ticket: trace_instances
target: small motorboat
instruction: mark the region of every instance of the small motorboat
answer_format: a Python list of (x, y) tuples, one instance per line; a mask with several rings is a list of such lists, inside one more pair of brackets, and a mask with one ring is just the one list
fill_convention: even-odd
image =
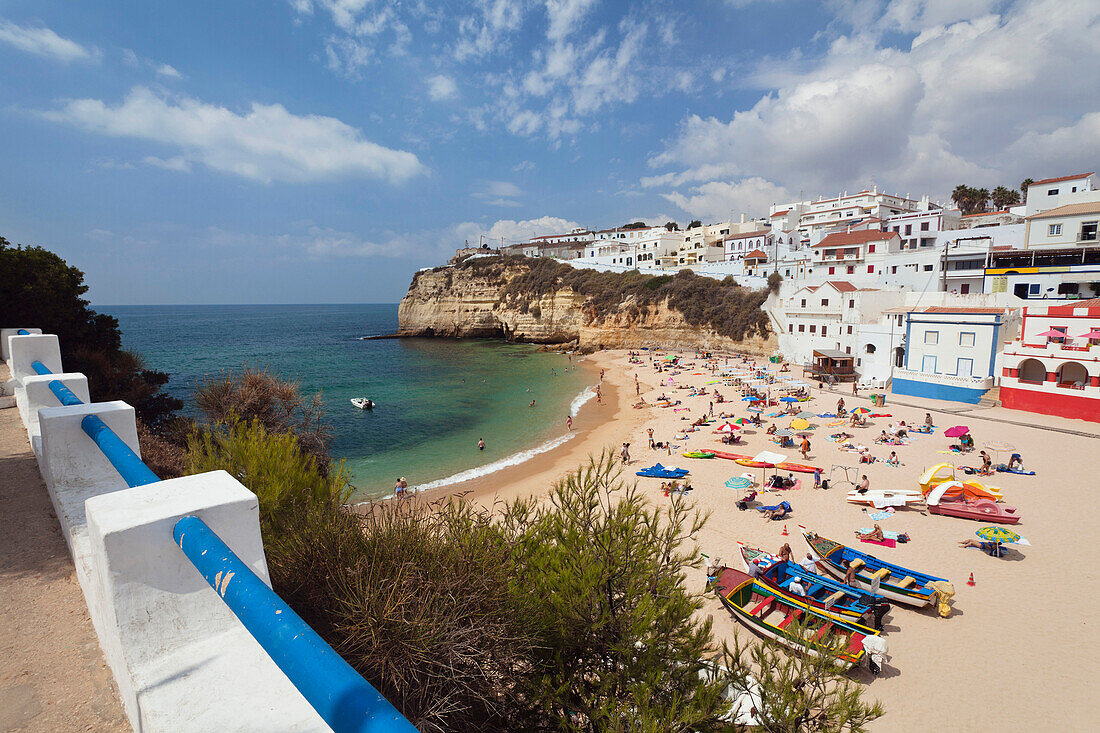
[(651, 467), (644, 468), (636, 472), (637, 476), (647, 477), (669, 479), (675, 479), (682, 478), (688, 475), (690, 470), (671, 466), (666, 467), (659, 463)]
[(358, 397), (359, 398), (351, 398), (350, 402), (352, 405), (361, 410), (370, 410), (375, 407), (375, 403), (370, 399)]
[(870, 490), (862, 494), (855, 490), (849, 491), (846, 497), (847, 502), (858, 504), (866, 504), (878, 509), (883, 509), (889, 507), (904, 507), (911, 503), (919, 503), (924, 501), (924, 497), (920, 491), (912, 490), (897, 490), (888, 489), (884, 490)]
[(722, 603), (740, 622), (754, 632), (797, 650), (805, 650), (813, 656), (827, 655), (835, 657), (835, 665), (846, 669), (859, 664), (865, 654), (863, 638), (878, 635), (878, 631), (851, 621), (842, 621), (838, 617), (824, 614), (811, 607), (794, 605), (773, 594), (771, 590), (743, 572), (727, 567), (720, 569), (717, 579), (717, 592)]
[(820, 536), (799, 525), (803, 537), (818, 560), (817, 567), (823, 568), (836, 578), (843, 578), (849, 565), (856, 569), (856, 579), (851, 585), (862, 590), (869, 590), (878, 585), (877, 594), (894, 601), (917, 607), (929, 606), (936, 598), (936, 593), (928, 584), (947, 579), (922, 573), (883, 561), (873, 556)]
[(1021, 518), (1016, 512), (1016, 508), (999, 504), (991, 499), (984, 498), (973, 500), (961, 497), (953, 500), (944, 500), (944, 495), (949, 493), (952, 488), (951, 484), (956, 482), (947, 482), (938, 486), (931, 491), (927, 498), (928, 511), (933, 514), (951, 516), (979, 521), (1003, 524), (1017, 524)]

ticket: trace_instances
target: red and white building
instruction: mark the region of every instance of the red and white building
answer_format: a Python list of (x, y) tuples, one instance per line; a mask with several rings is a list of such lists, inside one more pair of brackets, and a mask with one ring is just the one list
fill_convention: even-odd
[(1006, 408), (1100, 422), (1100, 298), (1063, 304), (1025, 306), (1020, 339), (1006, 343), (1003, 354), (1000, 401)]

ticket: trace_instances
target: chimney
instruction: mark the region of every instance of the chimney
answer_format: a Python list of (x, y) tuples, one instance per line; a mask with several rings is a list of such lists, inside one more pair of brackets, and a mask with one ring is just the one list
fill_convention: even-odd
[(747, 214), (743, 213), (740, 216), (740, 223), (743, 224), (746, 222), (746, 215)]

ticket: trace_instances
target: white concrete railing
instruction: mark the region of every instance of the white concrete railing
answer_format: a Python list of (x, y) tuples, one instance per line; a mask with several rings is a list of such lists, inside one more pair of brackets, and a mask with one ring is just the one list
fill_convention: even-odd
[[(47, 382), (58, 379), (83, 401), (89, 397), (87, 379), (81, 374), (63, 372), (57, 336), (36, 334), (18, 335), (18, 329), (3, 329), (0, 339), (14, 382), (17, 404), (73, 560), (97, 635), (116, 680), (128, 718), (136, 731), (327, 731), (331, 729), (212, 589), (173, 541), (172, 525), (189, 514), (202, 519), (260, 579), (270, 585), (260, 532), (257, 499), (244, 485), (223, 471), (172, 479), (131, 489), (80, 425), (85, 416), (96, 415), (140, 458), (134, 409), (123, 401), (62, 406)], [(30, 365), (37, 360), (56, 373), (44, 378)]]
[(973, 389), (992, 389), (994, 380), (992, 376), (986, 377), (964, 376), (925, 373), (920, 371), (895, 368), (893, 374), (894, 379), (904, 379), (962, 387)]

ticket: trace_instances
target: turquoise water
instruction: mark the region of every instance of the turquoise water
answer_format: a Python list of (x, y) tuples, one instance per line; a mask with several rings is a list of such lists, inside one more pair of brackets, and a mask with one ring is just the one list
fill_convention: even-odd
[[(435, 486), (460, 473), (482, 474), (563, 441), (566, 414), (593, 379), (581, 369), (571, 370), (567, 356), (537, 351), (536, 347), (492, 341), (413, 339), (363, 341), (360, 336), (392, 333), (397, 327), (397, 305), (297, 305), (293, 306), (108, 306), (96, 308), (118, 318), (126, 348), (142, 353), (150, 367), (172, 374), (167, 391), (189, 403), (194, 386), (206, 375), (246, 365), (269, 368), (282, 377), (298, 380), (307, 395), (321, 390), (334, 433), (332, 457), (346, 460), (359, 496), (389, 495), (398, 476), (406, 477), (410, 486)], [(371, 398), (379, 405), (372, 411), (357, 411), (348, 400), (361, 396)], [(484, 452), (476, 448), (480, 437), (487, 443)]]

